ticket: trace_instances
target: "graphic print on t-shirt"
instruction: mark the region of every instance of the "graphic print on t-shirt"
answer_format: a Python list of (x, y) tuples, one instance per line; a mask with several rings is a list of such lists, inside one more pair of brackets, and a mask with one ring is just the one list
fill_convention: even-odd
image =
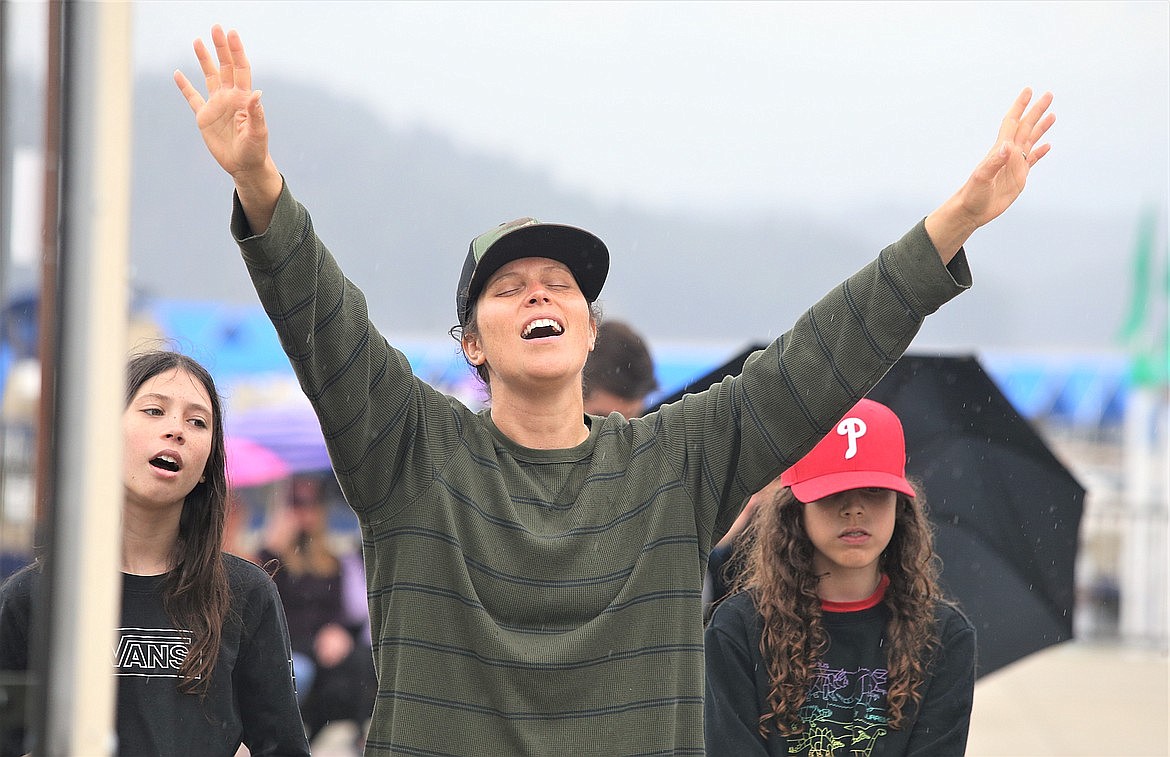
[(188, 631), (169, 629), (137, 628), (120, 628), (119, 639), (114, 651), (114, 667), (117, 676), (157, 677), (179, 678), (179, 670), (187, 655), (194, 636)]
[(838, 755), (853, 757), (864, 757), (871, 754), (876, 740), (888, 732), (886, 706), (887, 670), (861, 668), (851, 671), (832, 669), (822, 663), (815, 667), (813, 681), (800, 714), (805, 727), (804, 733), (789, 739), (789, 754), (831, 757)]

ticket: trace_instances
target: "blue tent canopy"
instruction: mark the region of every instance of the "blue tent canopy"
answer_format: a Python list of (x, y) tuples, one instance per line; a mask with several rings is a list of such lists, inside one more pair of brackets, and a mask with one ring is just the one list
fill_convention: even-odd
[(292, 375), (288, 360), (279, 342), (274, 328), (260, 306), (235, 306), (209, 302), (164, 300), (150, 304), (147, 311), (165, 338), (174, 343), (177, 349), (200, 361), (220, 383), (227, 383), (240, 378), (272, 373)]
[(1043, 420), (1088, 430), (1102, 430), (1120, 426), (1124, 419), (1128, 395), (1131, 389), (1129, 362), (1124, 355), (1034, 354), (1002, 355), (992, 353), (981, 356), (981, 360), (999, 387), (1020, 413), (1031, 420)]
[[(1055, 422), (1086, 430), (1114, 429), (1122, 423), (1130, 389), (1129, 362), (1125, 355), (985, 353), (979, 356), (988, 373), (1019, 413), (1029, 420)], [(296, 389), (292, 371), (272, 325), (259, 305), (232, 305), (203, 301), (158, 300), (139, 303), (135, 313), (153, 322), (162, 338), (175, 348), (192, 356), (209, 368), (221, 388), (229, 391), (241, 382), (284, 381)], [(454, 343), (443, 337), (427, 341), (394, 340), (410, 361), (416, 375), (442, 391), (458, 396), (471, 406), (483, 400), (477, 382)], [(660, 390), (647, 401), (650, 407), (724, 363), (735, 350), (726, 345), (673, 343), (654, 346), (654, 355)], [(4, 387), (9, 362), (35, 347), (35, 296), (12, 299), (5, 309), (4, 329), (0, 333), (0, 390)], [(309, 431), (302, 443), (320, 446), (313, 450), (302, 450), (302, 466), (319, 465), (325, 458), (316, 424), (304, 424)], [(253, 423), (265, 416), (252, 415)]]

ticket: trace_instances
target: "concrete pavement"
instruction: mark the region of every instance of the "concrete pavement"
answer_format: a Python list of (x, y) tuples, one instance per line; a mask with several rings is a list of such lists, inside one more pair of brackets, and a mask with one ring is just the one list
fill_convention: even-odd
[(1168, 723), (1170, 680), (1166, 650), (1090, 642), (1072, 641), (1041, 651), (977, 681), (967, 755), (971, 757), (1162, 757), (1170, 754), (1170, 727)]
[[(1168, 723), (1170, 680), (1166, 651), (1097, 643), (1071, 641), (1036, 653), (977, 681), (967, 757), (1165, 757), (1170, 754), (1170, 733)], [(347, 723), (329, 727), (313, 745), (314, 757), (351, 757), (357, 753), (352, 747), (356, 731)]]

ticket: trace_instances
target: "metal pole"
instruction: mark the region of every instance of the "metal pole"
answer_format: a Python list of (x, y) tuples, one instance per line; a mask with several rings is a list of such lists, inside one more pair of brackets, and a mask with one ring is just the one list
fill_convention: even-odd
[[(8, 124), (10, 111), (7, 104), (8, 86), (7, 40), (8, 28), (8, 3), (0, 0), (0, 230), (11, 229), (11, 217), (9, 187), (11, 180), (11, 166), (13, 150), (10, 145)], [(9, 234), (0, 232), (0, 307), (7, 305), (7, 284), (9, 253)], [(0, 484), (2, 484), (3, 472), (0, 465)]]
[[(57, 305), (59, 244), (60, 145), (64, 128), (61, 103), (63, 42), (62, 23), (63, 3), (59, 0), (49, 0), (47, 12), (44, 142), (42, 195), (41, 264), (37, 317), (37, 354), (40, 364), (40, 376), (34, 458), (34, 548), (39, 551), (52, 546), (54, 524), (52, 518), (55, 419), (56, 375), (59, 316)], [(42, 744), (49, 695), (45, 682), (50, 655), (53, 563), (47, 559), (43, 564), (43, 579), (34, 593), (29, 644), (29, 688), (26, 723), (37, 745)]]
[(120, 435), (127, 342), (131, 96), (131, 3), (64, 3), (64, 138), (62, 142), (61, 288), (61, 342), (56, 388), (56, 456), (53, 516), (51, 630), (47, 676), (47, 700), (43, 755), (110, 754), (115, 747), (113, 726), (115, 680), (111, 673), (111, 651), (119, 613), (122, 480)]
[(52, 0), (48, 5), (48, 27), (44, 161), (42, 249), (38, 315), (38, 353), (41, 364), (41, 390), (39, 398), (36, 468), (35, 519), (39, 527), (46, 524), (48, 516), (46, 509), (53, 498), (53, 419), (56, 414), (53, 403), (59, 327), (58, 292), (61, 144), (65, 127), (62, 111), (62, 17), (64, 5), (60, 0)]

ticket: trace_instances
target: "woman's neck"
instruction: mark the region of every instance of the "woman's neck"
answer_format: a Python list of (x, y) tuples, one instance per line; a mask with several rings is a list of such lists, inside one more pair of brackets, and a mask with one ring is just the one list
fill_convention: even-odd
[(500, 392), (494, 386), (491, 407), (491, 418), (496, 427), (506, 436), (519, 445), (534, 449), (565, 449), (577, 446), (588, 438), (589, 430), (584, 421), (583, 397), (578, 383), (571, 391), (554, 392), (547, 394), (518, 394), (499, 386)]

